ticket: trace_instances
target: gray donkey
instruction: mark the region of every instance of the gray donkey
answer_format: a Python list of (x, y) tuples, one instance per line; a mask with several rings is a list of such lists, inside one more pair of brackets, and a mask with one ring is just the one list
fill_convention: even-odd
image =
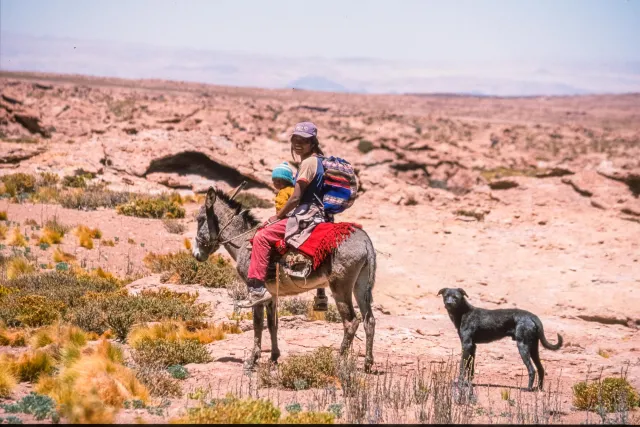
[[(344, 354), (351, 345), (359, 324), (354, 308), (351, 294), (354, 294), (363, 319), (366, 337), (365, 371), (370, 371), (373, 361), (373, 341), (375, 329), (375, 321), (372, 309), (372, 292), (375, 280), (376, 264), (376, 254), (369, 236), (359, 227), (315, 270), (307, 277), (306, 286), (287, 295), (298, 294), (312, 289), (330, 287), (344, 325), (344, 336), (339, 353)], [(197, 216), (197, 233), (193, 247), (193, 255), (198, 261), (203, 262), (222, 245), (236, 262), (238, 274), (246, 284), (251, 254), (249, 240), (259, 223), (249, 211), (242, 211), (242, 205), (221, 191), (210, 187), (207, 193), (205, 201)], [(246, 369), (253, 369), (260, 356), (264, 314), (264, 308), (261, 304), (253, 307), (254, 345), (253, 351), (245, 363)], [(271, 360), (277, 362), (280, 355), (277, 342), (277, 327), (274, 301), (266, 302), (267, 322), (271, 338)], [(267, 278), (267, 287), (274, 286), (275, 279)]]

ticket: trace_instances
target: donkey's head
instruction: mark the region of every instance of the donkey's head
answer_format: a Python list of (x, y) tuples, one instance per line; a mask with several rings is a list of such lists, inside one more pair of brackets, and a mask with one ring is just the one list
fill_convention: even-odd
[(193, 256), (200, 262), (206, 261), (211, 253), (217, 251), (220, 246), (220, 239), (219, 237), (220, 227), (218, 219), (214, 211), (214, 204), (217, 198), (217, 194), (214, 188), (210, 187), (207, 192), (204, 204), (200, 209), (196, 218), (197, 224), (197, 231), (192, 248)]

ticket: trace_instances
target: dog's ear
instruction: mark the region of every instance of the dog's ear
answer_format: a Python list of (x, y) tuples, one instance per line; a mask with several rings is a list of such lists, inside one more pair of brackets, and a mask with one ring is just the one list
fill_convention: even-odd
[(206, 197), (205, 202), (205, 206), (208, 210), (212, 209), (217, 196), (213, 187), (209, 187)]
[(468, 297), (467, 293), (461, 288), (458, 288), (458, 291), (463, 295), (466, 297)]
[(447, 288), (443, 288), (439, 290), (437, 294), (437, 296), (441, 295), (445, 292)]

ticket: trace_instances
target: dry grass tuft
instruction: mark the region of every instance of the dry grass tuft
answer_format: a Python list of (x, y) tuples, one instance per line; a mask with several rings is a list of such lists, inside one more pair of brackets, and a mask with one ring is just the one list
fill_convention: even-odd
[(20, 256), (18, 257), (14, 257), (9, 260), (7, 264), (6, 270), (7, 280), (15, 279), (21, 276), (35, 272), (36, 270), (35, 266), (28, 261), (25, 257)]
[(79, 245), (88, 249), (93, 249), (93, 239), (100, 239), (102, 236), (102, 232), (98, 229), (92, 229), (84, 225), (79, 225), (76, 229), (75, 233), (79, 240)]
[(10, 397), (13, 390), (17, 384), (17, 379), (14, 373), (10, 368), (9, 364), (0, 362), (0, 398), (5, 399)]
[(6, 237), (8, 229), (7, 228), (4, 224), (0, 224), (0, 240), (4, 240)]
[(8, 216), (6, 211), (0, 211), (0, 221), (6, 221), (8, 220)]
[(184, 218), (185, 214), (185, 209), (181, 206), (183, 202), (181, 196), (176, 193), (155, 196), (137, 196), (134, 200), (121, 204), (116, 207), (117, 212), (122, 215), (146, 218), (153, 218), (158, 219), (165, 218), (169, 219)]
[(13, 235), (11, 239), (8, 244), (11, 246), (18, 247), (26, 247), (28, 246), (27, 241), (25, 237), (21, 232), (19, 228), (20, 227), (15, 227), (13, 233)]
[(57, 263), (62, 262), (67, 262), (75, 261), (76, 257), (73, 255), (66, 252), (65, 252), (59, 248), (54, 249), (53, 257), (53, 261)]
[(149, 398), (148, 390), (136, 378), (135, 373), (121, 364), (122, 358), (122, 351), (115, 348), (105, 340), (99, 344), (97, 351), (86, 354), (82, 353), (75, 361), (63, 367), (57, 375), (44, 377), (39, 381), (36, 387), (38, 392), (49, 395), (61, 405), (61, 413), (72, 423), (96, 423), (113, 422), (113, 417), (118, 409), (122, 408), (126, 400), (136, 399), (146, 402)]
[(226, 398), (217, 400), (210, 405), (192, 409), (186, 416), (170, 421), (174, 424), (277, 424), (280, 418), (281, 412), (271, 401), (265, 400), (245, 399), (241, 400), (229, 395)]

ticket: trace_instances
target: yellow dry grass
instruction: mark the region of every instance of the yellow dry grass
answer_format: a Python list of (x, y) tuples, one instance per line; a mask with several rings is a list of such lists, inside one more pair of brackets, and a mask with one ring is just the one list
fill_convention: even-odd
[(0, 240), (4, 240), (6, 237), (8, 229), (7, 228), (4, 224), (0, 224)]
[(93, 239), (100, 239), (102, 236), (102, 232), (98, 229), (92, 229), (84, 225), (79, 225), (76, 229), (75, 233), (79, 240), (79, 245), (87, 249), (93, 249)]
[(53, 253), (53, 261), (57, 263), (62, 262), (67, 262), (75, 261), (76, 259), (77, 258), (73, 255), (69, 253), (65, 252), (59, 248), (56, 248)]
[(6, 211), (0, 211), (0, 221), (6, 221), (8, 220), (8, 216)]
[(184, 322), (179, 322), (170, 321), (166, 322), (158, 323), (148, 326), (144, 325), (140, 325), (134, 328), (130, 333), (128, 339), (128, 343), (134, 347), (139, 343), (146, 339), (151, 339), (153, 340), (162, 339), (170, 341), (195, 340), (202, 344), (206, 344), (224, 339), (226, 333), (239, 333), (239, 328), (235, 325), (230, 325), (225, 323), (213, 325), (206, 324), (199, 328), (188, 328)]
[(8, 263), (6, 272), (8, 280), (14, 279), (23, 275), (31, 273), (35, 271), (35, 266), (30, 263), (26, 258), (20, 256), (12, 258)]
[(13, 233), (13, 235), (9, 243), (10, 246), (19, 247), (28, 247), (27, 242), (24, 235), (20, 231), (19, 227), (15, 227)]
[(67, 366), (62, 367), (58, 374), (54, 376), (43, 376), (36, 385), (36, 391), (54, 398), (61, 406), (63, 415), (72, 423), (112, 423), (115, 413), (122, 407), (125, 400), (137, 399), (147, 402), (149, 398), (149, 394), (146, 388), (137, 380), (134, 372), (122, 365), (122, 351), (103, 339), (93, 351), (83, 351), (75, 361)]
[(9, 364), (0, 362), (0, 397), (5, 399), (10, 397), (13, 390), (17, 384), (17, 380), (14, 374), (10, 368)]
[(43, 233), (39, 240), (40, 245), (44, 243), (50, 245), (57, 244), (61, 243), (63, 236), (59, 231), (55, 230), (48, 226), (44, 226)]

